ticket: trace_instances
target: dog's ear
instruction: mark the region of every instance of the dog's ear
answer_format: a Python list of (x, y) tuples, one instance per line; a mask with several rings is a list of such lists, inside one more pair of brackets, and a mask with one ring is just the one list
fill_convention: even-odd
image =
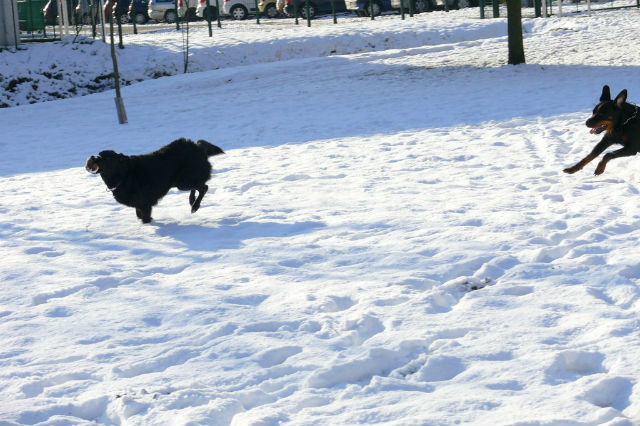
[(615, 100), (615, 104), (620, 108), (622, 108), (623, 105), (626, 101), (627, 97), (627, 91), (628, 90), (624, 89), (616, 96)]
[(600, 98), (600, 102), (604, 102), (609, 101), (611, 100), (610, 89), (608, 85), (604, 85), (602, 91), (601, 97)]

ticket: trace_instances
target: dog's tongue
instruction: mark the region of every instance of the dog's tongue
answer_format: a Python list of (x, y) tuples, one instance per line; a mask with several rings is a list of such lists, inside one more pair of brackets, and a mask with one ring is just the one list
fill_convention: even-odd
[(596, 128), (592, 128), (590, 131), (591, 134), (595, 134), (597, 129)]

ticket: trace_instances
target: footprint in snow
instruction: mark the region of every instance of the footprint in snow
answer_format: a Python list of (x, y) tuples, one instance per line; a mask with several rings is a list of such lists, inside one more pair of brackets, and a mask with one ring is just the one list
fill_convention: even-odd
[(574, 381), (584, 376), (605, 372), (603, 365), (605, 356), (598, 352), (589, 352), (583, 351), (569, 350), (558, 353), (552, 363), (545, 371), (546, 380), (548, 383), (556, 385), (568, 382)]

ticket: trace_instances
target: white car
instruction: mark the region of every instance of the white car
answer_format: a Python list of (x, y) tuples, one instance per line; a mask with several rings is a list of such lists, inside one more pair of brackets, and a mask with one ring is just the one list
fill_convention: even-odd
[(186, 17), (189, 21), (196, 19), (196, 9), (198, 0), (178, 0), (178, 16), (182, 18)]
[(177, 19), (174, 2), (173, 0), (150, 0), (148, 4), (148, 14), (149, 18), (155, 20), (159, 22), (175, 23)]
[(255, 14), (257, 13), (255, 0), (219, 0), (222, 4), (222, 13), (226, 15), (230, 15), (233, 19), (238, 20), (243, 20), (247, 18), (251, 14)]
[[(403, 0), (405, 9), (409, 11), (410, 5), (410, 1), (413, 1), (414, 8), (414, 12), (419, 13), (439, 9), (445, 9), (445, 0)], [(469, 0), (446, 0), (449, 9), (455, 9), (464, 8), (469, 6)], [(391, 6), (395, 9), (400, 9), (401, 5), (400, 0), (391, 0)]]
[[(198, 0), (198, 4), (196, 8), (196, 16), (200, 18), (209, 19), (213, 20), (217, 18), (217, 13), (216, 0), (209, 0), (209, 4), (207, 7), (207, 0)], [(221, 6), (222, 0), (218, 0), (218, 7)]]

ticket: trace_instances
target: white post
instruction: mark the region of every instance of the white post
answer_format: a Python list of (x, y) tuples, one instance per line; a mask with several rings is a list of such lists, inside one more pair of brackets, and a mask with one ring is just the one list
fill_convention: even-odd
[(587, 0), (588, 12), (588, 16), (591, 16), (591, 1), (589, 0)]
[(70, 25), (69, 12), (67, 2), (66, 0), (61, 0), (62, 7), (62, 11), (64, 24), (64, 35), (67, 36), (69, 35), (69, 23)]
[(542, 16), (543, 18), (547, 18), (548, 17), (547, 10), (547, 2), (546, 0), (542, 0)]
[(104, 9), (104, 5), (103, 0), (99, 0), (99, 13), (102, 30), (102, 38), (103, 42), (106, 42), (105, 23)]
[(558, 0), (558, 17), (562, 17), (562, 0)]
[(6, 1), (0, 1), (0, 47), (13, 47), (17, 48), (19, 43), (19, 20), (16, 0), (10, 0)]

